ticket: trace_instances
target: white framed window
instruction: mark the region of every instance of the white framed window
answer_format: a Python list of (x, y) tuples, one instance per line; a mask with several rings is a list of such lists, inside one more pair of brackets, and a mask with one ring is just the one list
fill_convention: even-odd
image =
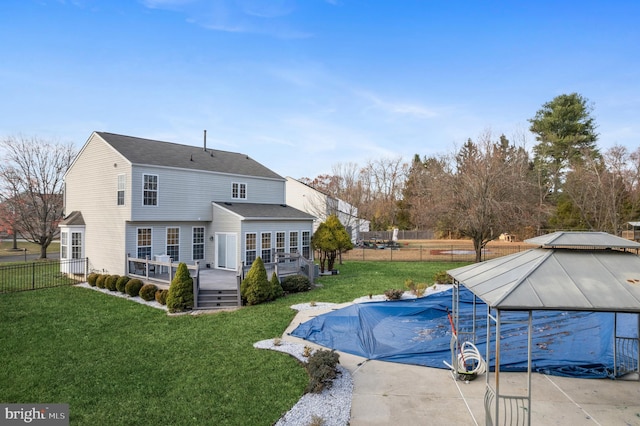
[(261, 257), (264, 263), (272, 263), (272, 251), (271, 253), (272, 245), (272, 236), (270, 232), (261, 233)]
[(166, 254), (171, 258), (173, 262), (179, 262), (179, 256), (180, 246), (179, 242), (180, 238), (180, 227), (168, 227), (166, 231)]
[(308, 259), (310, 259), (310, 232), (308, 231), (302, 231), (302, 256)]
[(204, 260), (205, 235), (205, 227), (192, 227), (192, 254), (193, 260)]
[(148, 206), (158, 206), (158, 175), (143, 174), (143, 205)]
[(78, 232), (71, 232), (71, 259), (82, 259), (82, 233)]
[(284, 253), (286, 249), (286, 233), (284, 232), (276, 232), (275, 251), (277, 253)]
[(299, 236), (298, 231), (290, 231), (289, 236), (289, 252), (292, 253), (298, 253), (299, 251)]
[(137, 258), (141, 259), (151, 258), (152, 244), (152, 228), (137, 228)]
[(68, 232), (64, 231), (62, 231), (60, 235), (60, 243), (61, 255), (61, 259), (68, 259)]
[(245, 265), (251, 265), (257, 256), (257, 233), (245, 233)]
[(232, 184), (232, 199), (243, 199), (243, 200), (247, 198), (247, 187), (246, 183), (242, 183), (234, 182)]
[(124, 174), (119, 174), (117, 177), (117, 205), (120, 206), (125, 204), (125, 200), (126, 180), (126, 175)]

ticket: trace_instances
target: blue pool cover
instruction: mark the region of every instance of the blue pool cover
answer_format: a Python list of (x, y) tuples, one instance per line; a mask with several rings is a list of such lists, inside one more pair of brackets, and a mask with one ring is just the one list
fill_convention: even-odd
[[(452, 304), (452, 294), (449, 290), (422, 298), (393, 301), (358, 303), (316, 317), (298, 326), (291, 334), (322, 346), (371, 359), (441, 368), (448, 368), (443, 361), (451, 362), (450, 344), (452, 332), (447, 313)], [(533, 316), (532, 355), (532, 370), (553, 375), (589, 378), (611, 377), (613, 373), (613, 349), (614, 313), (534, 311)], [(501, 331), (501, 371), (527, 371), (527, 323), (504, 324), (504, 320), (521, 320), (526, 322), (527, 312), (503, 312)], [(476, 305), (476, 344), (482, 355), (486, 357), (486, 306), (478, 299)], [(466, 325), (471, 326), (473, 316), (472, 293), (461, 287), (459, 309), (461, 330)], [(618, 314), (618, 336), (635, 337), (637, 332), (637, 315)], [(496, 347), (492, 343), (492, 357)], [(493, 368), (493, 358), (488, 364)], [(495, 339), (495, 326), (492, 330)]]

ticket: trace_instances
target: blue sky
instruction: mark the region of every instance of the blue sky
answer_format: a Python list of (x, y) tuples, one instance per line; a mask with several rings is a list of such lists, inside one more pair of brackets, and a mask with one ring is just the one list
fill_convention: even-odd
[(617, 143), (634, 150), (640, 145), (640, 1), (456, 1), (422, 0), (3, 0), (0, 4), (0, 136), (25, 135), (75, 143), (80, 149), (93, 130), (97, 130), (201, 146), (203, 129), (207, 129), (208, 147), (245, 153), (284, 176), (311, 177), (330, 172), (333, 164), (354, 162), (360, 165), (380, 157), (411, 159), (416, 153), (422, 156), (451, 152), (456, 146), (489, 130), (496, 138), (502, 133), (513, 139), (526, 138), (529, 149), (535, 142), (527, 123), (541, 106), (559, 94), (577, 92), (592, 101), (602, 150)]

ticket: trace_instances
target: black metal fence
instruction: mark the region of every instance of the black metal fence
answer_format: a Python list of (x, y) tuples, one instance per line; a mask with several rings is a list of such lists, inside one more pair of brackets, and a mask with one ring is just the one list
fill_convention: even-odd
[(7, 265), (0, 265), (0, 293), (7, 293), (40, 289), (68, 285), (72, 285), (81, 282), (86, 281), (88, 266), (88, 259), (53, 260), (19, 263)]

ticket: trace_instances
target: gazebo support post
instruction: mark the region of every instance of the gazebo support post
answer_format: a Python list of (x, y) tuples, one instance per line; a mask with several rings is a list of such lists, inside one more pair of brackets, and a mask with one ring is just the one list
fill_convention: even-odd
[(531, 425), (531, 409), (532, 375), (532, 335), (533, 331), (532, 322), (532, 313), (533, 313), (530, 309), (528, 312), (528, 358), (527, 381), (527, 425)]

